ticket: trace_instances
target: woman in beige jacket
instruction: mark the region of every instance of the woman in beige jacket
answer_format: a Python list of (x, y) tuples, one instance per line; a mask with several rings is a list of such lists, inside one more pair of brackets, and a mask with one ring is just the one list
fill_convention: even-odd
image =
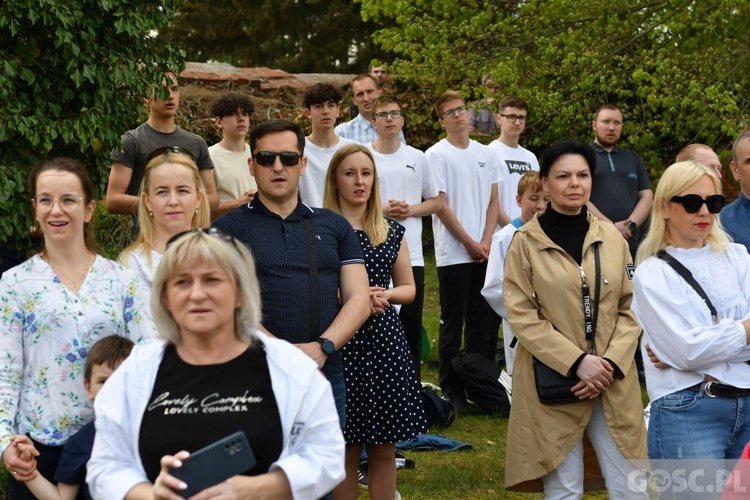
[[(637, 372), (633, 360), (640, 329), (630, 310), (632, 263), (626, 242), (614, 226), (600, 221), (586, 211), (596, 163), (593, 150), (579, 141), (565, 140), (551, 146), (543, 159), (540, 172), (544, 189), (549, 192), (550, 202), (547, 209), (518, 230), (507, 254), (503, 287), (508, 319), (519, 341), (513, 376), (513, 402), (509, 423), (506, 468), (506, 488), (519, 491), (544, 491), (546, 498), (580, 498), (585, 490), (606, 488), (611, 498), (623, 498), (627, 489), (628, 459), (646, 459), (646, 436)], [(543, 404), (537, 394), (532, 356), (563, 375), (575, 375), (581, 380), (570, 389), (578, 399), (566, 404)], [(598, 308), (594, 307), (595, 327), (595, 353), (591, 353), (585, 333), (584, 296), (582, 289), (584, 281), (588, 284), (592, 303), (599, 294)], [(596, 279), (594, 246), (600, 247), (600, 280)]]

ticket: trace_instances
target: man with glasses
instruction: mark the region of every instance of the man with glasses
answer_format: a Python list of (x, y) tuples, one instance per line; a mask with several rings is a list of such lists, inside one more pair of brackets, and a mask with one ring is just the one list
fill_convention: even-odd
[(401, 306), (399, 316), (403, 324), (418, 379), (421, 377), (422, 326), (422, 316), (424, 297), (424, 261), (422, 247), (422, 217), (436, 213), (440, 207), (439, 194), (433, 183), (425, 155), (422, 151), (399, 142), (399, 135), (404, 123), (404, 117), (399, 103), (395, 96), (384, 94), (375, 99), (373, 104), (374, 116), (373, 124), (377, 132), (377, 140), (366, 145), (373, 155), (377, 170), (380, 194), (384, 214), (396, 220), (406, 228), (405, 236), (408, 247), (416, 288), (414, 302)]
[(176, 74), (167, 72), (163, 85), (168, 88), (169, 96), (165, 101), (157, 97), (155, 91), (147, 101), (149, 116), (146, 122), (124, 134), (121, 140), (121, 146), (112, 150), (110, 157), (113, 162), (110, 173), (106, 196), (106, 205), (109, 212), (115, 214), (135, 216), (138, 204), (138, 195), (148, 158), (155, 149), (170, 146), (181, 147), (191, 152), (201, 173), (201, 177), (205, 185), (211, 211), (215, 211), (219, 204), (216, 187), (211, 170), (213, 166), (205, 140), (199, 136), (181, 129), (174, 121), (179, 105), (179, 89)]
[(638, 155), (617, 145), (622, 133), (623, 116), (619, 108), (613, 104), (605, 104), (598, 110), (592, 123), (592, 128), (595, 133), (595, 139), (589, 144), (596, 152), (597, 162), (594, 181), (589, 202), (587, 206), (589, 211), (601, 220), (613, 223), (628, 242), (632, 258), (635, 259), (635, 254), (641, 238), (641, 229), (651, 210), (653, 199), (653, 194), (645, 165)]
[(439, 382), (445, 395), (453, 400), (458, 411), (465, 411), (467, 404), (464, 390), (451, 366), (453, 358), (459, 355), (463, 336), (465, 352), (476, 352), (493, 360), (495, 352), (488, 349), (493, 312), (480, 293), (484, 283), (490, 242), (497, 222), (499, 206), (497, 185), (500, 181), (495, 154), (487, 147), (469, 138), (469, 114), (463, 97), (458, 92), (448, 91), (436, 101), (435, 109), (441, 125), (448, 133), (445, 138), (427, 150), (426, 158), (442, 204), (440, 210), (433, 217), (433, 229), (441, 309), (439, 343)]
[(750, 129), (745, 129), (733, 143), (732, 152), (732, 159), (730, 163), (730, 169), (735, 179), (740, 185), (740, 193), (738, 198), (723, 209), (720, 217), (722, 225), (735, 242), (743, 244), (750, 252)]
[[(373, 77), (367, 74), (362, 74), (354, 78), (351, 85), (352, 99), (358, 110), (358, 115), (348, 122), (342, 123), (335, 127), (334, 131), (338, 135), (362, 144), (367, 144), (373, 142), (377, 139), (377, 133), (372, 123), (372, 106), (374, 99), (380, 95), (381, 91)], [(405, 139), (402, 130), (399, 134), (399, 140), (405, 144)]]
[(497, 155), (500, 174), (502, 181), (499, 186), (500, 208), (497, 222), (503, 227), (522, 214), (516, 199), (519, 181), (526, 172), (533, 171), (539, 171), (539, 164), (536, 156), (530, 151), (519, 145), (519, 138), (524, 130), (528, 112), (528, 105), (522, 98), (515, 96), (509, 96), (502, 99), (500, 103), (497, 118), (500, 130), (500, 136), (488, 145)]
[(255, 127), (250, 134), (251, 159), (248, 164), (257, 184), (257, 192), (251, 203), (215, 220), (213, 226), (245, 243), (252, 252), (261, 289), (263, 328), (275, 336), (295, 344), (317, 362), (331, 383), (342, 428), (345, 422), (345, 392), (342, 360), (338, 351), (354, 334), (370, 314), (369, 284), (362, 253), (356, 234), (346, 219), (330, 210), (306, 206), (299, 201), (298, 183), (307, 163), (303, 156), (305, 137), (298, 126), (285, 120), (268, 120)]
[(305, 92), (303, 98), (303, 114), (311, 121), (311, 133), (306, 138), (305, 148), (307, 164), (304, 174), (301, 178), (299, 188), (302, 201), (310, 207), (322, 207), (325, 182), (328, 168), (330, 161), (337, 150), (355, 141), (338, 136), (333, 130), (339, 115), (339, 103), (342, 97), (341, 92), (330, 84), (318, 83), (308, 88)]

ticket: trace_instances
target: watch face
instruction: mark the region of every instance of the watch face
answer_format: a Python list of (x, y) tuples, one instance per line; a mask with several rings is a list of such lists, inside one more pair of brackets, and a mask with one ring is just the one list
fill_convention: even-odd
[(629, 222), (628, 226), (631, 231), (636, 229), (637, 228), (637, 224), (633, 221)]
[(327, 339), (319, 338), (318, 341), (320, 343), (322, 350), (326, 355), (330, 355), (334, 353), (335, 351), (335, 346), (332, 341), (331, 341)]

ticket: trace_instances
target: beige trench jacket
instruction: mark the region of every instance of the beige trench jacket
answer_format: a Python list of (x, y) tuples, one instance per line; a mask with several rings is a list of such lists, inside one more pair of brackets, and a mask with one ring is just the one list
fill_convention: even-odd
[[(558, 372), (566, 374), (588, 347), (585, 339), (580, 270), (573, 259), (547, 237), (535, 217), (516, 232), (505, 261), (504, 298), (509, 323), (519, 341), (513, 373), (513, 399), (509, 423), (506, 465), (506, 488), (521, 491), (543, 491), (541, 478), (558, 467), (572, 449), (582, 438), (593, 408), (593, 400), (561, 405), (543, 405), (537, 396), (532, 365), (532, 354)], [(643, 459), (647, 457), (646, 436), (640, 387), (633, 358), (641, 328), (630, 310), (632, 285), (625, 266), (632, 263), (627, 244), (614, 225), (603, 223), (588, 213), (590, 226), (583, 246), (583, 267), (594, 299), (596, 286), (602, 286), (595, 337), (596, 354), (614, 362), (621, 371), (616, 373), (614, 382), (601, 396), (609, 429), (619, 449), (627, 459)], [(595, 285), (594, 242), (600, 242), (601, 282)], [(584, 489), (600, 489), (602, 484), (585, 478)], [(585, 452), (585, 463), (596, 462), (589, 446)]]

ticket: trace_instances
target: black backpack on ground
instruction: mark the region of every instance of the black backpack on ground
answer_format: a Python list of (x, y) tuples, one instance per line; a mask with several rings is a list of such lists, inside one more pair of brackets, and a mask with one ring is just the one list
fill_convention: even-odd
[(455, 418), (455, 409), (453, 403), (442, 398), (437, 395), (434, 390), (428, 387), (422, 387), (421, 392), (421, 396), (428, 427), (447, 427), (451, 425)]
[(477, 405), (481, 410), (488, 414), (494, 414), (506, 417), (510, 415), (510, 404), (506, 391), (499, 381), (501, 370), (499, 366), (487, 357), (476, 353), (464, 353), (452, 359), (452, 367), (453, 371), (460, 381), (466, 392), (467, 398)]

